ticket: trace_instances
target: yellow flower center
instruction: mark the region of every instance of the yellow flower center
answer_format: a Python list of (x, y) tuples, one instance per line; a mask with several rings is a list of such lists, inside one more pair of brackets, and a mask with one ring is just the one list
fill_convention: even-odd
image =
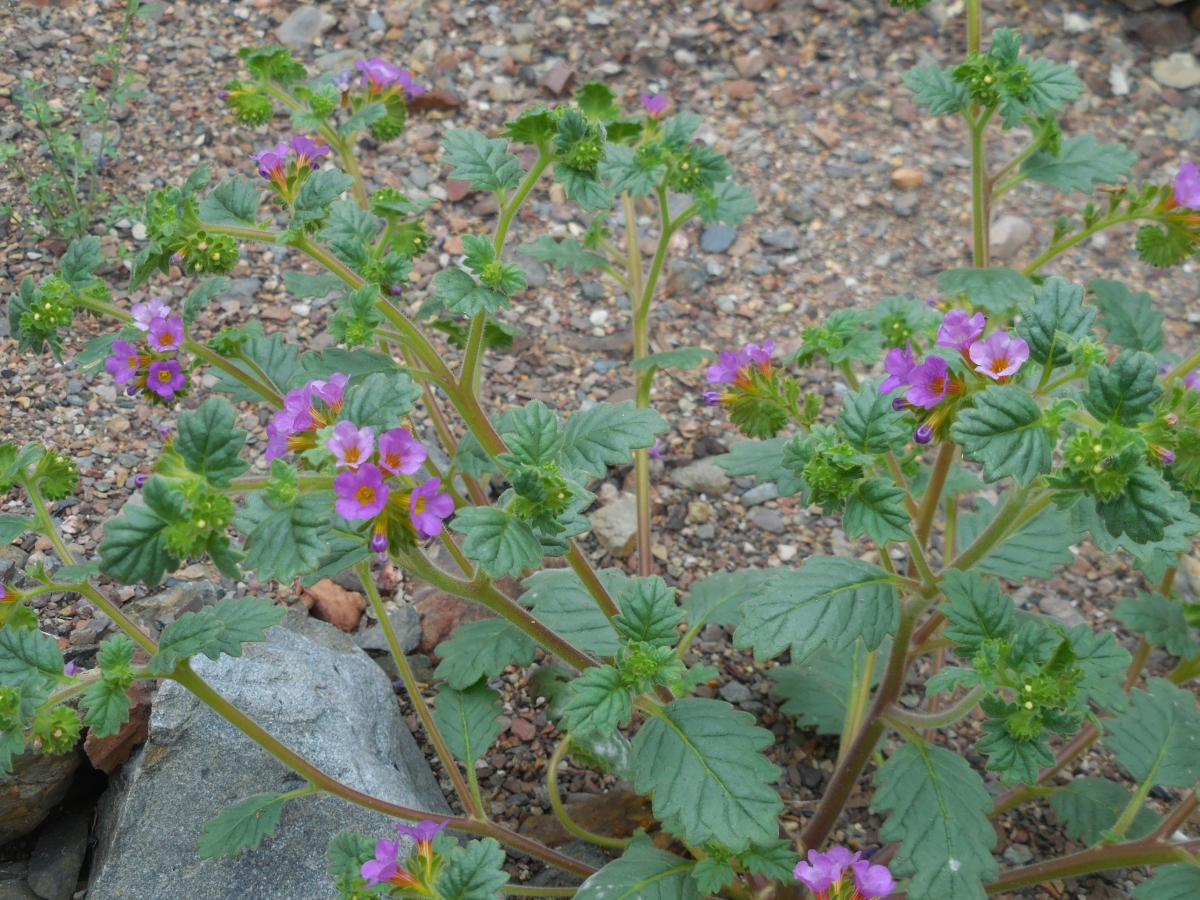
[(376, 497), (376, 492), (374, 488), (367, 485), (362, 485), (354, 492), (354, 498), (363, 505), (367, 505), (374, 502)]

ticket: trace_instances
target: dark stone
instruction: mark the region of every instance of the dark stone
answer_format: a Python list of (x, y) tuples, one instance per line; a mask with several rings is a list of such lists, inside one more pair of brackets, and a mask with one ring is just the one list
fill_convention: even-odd
[(1126, 30), (1135, 36), (1149, 49), (1160, 51), (1173, 51), (1188, 46), (1196, 34), (1186, 16), (1181, 13), (1156, 10), (1147, 14), (1131, 17), (1126, 24)]
[(77, 814), (54, 822), (42, 831), (35, 845), (29, 864), (28, 883), (35, 893), (46, 900), (69, 900), (74, 894), (87, 849), (90, 815)]
[(729, 249), (737, 239), (738, 233), (736, 229), (724, 225), (716, 224), (706, 228), (701, 237), (701, 248), (704, 252), (713, 253), (722, 253)]

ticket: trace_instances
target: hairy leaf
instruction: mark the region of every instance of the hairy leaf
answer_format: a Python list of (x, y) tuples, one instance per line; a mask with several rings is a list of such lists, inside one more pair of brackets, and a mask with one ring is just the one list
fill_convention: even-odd
[(682, 600), (685, 620), (690, 628), (697, 628), (703, 624), (736, 625), (741, 621), (740, 607), (746, 601), (756, 595), (761, 587), (779, 573), (769, 569), (746, 568), (735, 572), (718, 572), (701, 581), (691, 583), (689, 595)]
[(560, 430), (557, 415), (538, 400), (532, 400), (523, 407), (511, 410), (504, 429), (500, 434), (509, 450), (509, 461), (528, 466), (543, 466), (554, 461), (564, 442), (564, 436)]
[(636, 578), (631, 588), (621, 592), (618, 596), (621, 613), (614, 617), (613, 625), (626, 640), (632, 642), (643, 642), (656, 646), (670, 647), (679, 639), (675, 627), (682, 618), (683, 612), (675, 603), (675, 591), (656, 575), (648, 578)]
[(694, 864), (674, 854), (656, 849), (648, 837), (641, 833), (631, 841), (620, 858), (608, 863), (584, 882), (574, 896), (576, 900), (697, 900), (701, 896), (690, 874)]
[(222, 621), (206, 610), (199, 612), (186, 612), (164, 629), (159, 641), (159, 649), (147, 666), (154, 675), (163, 676), (171, 674), (180, 662), (202, 651), (219, 638), (224, 628)]
[(1129, 771), (1138, 782), (1188, 788), (1200, 778), (1200, 716), (1194, 695), (1162, 678), (1150, 678), (1147, 691), (1136, 689), (1130, 694), (1130, 707), (1112, 719), (1105, 720), (1107, 734), (1103, 742), (1115, 755), (1119, 763)]
[(257, 578), (263, 582), (274, 578), (284, 583), (313, 571), (327, 552), (325, 537), (330, 528), (331, 496), (328, 492), (300, 494), (291, 503), (272, 505), (260, 491), (247, 495), (244, 508), (234, 517), (234, 526), (246, 535), (244, 568), (257, 571)]
[(339, 416), (340, 420), (353, 422), (360, 427), (371, 427), (376, 435), (380, 435), (399, 424), (400, 419), (412, 410), (415, 402), (421, 395), (421, 390), (407, 372), (394, 371), (386, 373), (374, 373), (367, 376), (360, 384), (352, 386), (347, 390), (344, 405)]
[(1169, 655), (1192, 659), (1200, 654), (1200, 645), (1192, 638), (1182, 603), (1172, 599), (1168, 599), (1157, 593), (1148, 593), (1138, 590), (1135, 599), (1126, 599), (1119, 602), (1113, 610), (1113, 616), (1132, 630), (1142, 633), (1151, 644), (1165, 647)]
[(1127, 708), (1127, 698), (1123, 689), (1125, 674), (1132, 659), (1129, 651), (1119, 645), (1114, 634), (1108, 631), (1093, 631), (1090, 625), (1085, 623), (1074, 627), (1068, 634), (1077, 665), (1083, 670), (1084, 676), (1078, 688), (1078, 693), (1073, 704), (1084, 709), (1089, 700), (1108, 711), (1119, 711)]
[[(252, 337), (242, 342), (241, 351), (269, 378), (271, 383), (281, 394), (286, 392), (292, 380), (303, 374), (303, 366), (297, 357), (298, 347), (284, 342), (282, 332), (276, 332), (266, 337)], [(223, 370), (215, 370), (218, 381), (215, 390), (230, 394), (233, 401), (263, 402), (263, 397)], [(244, 371), (257, 376), (244, 362), (235, 358), (229, 361)]]
[(940, 587), (948, 602), (937, 607), (951, 623), (942, 631), (946, 637), (957, 642), (964, 653), (958, 655), (968, 658), (978, 652), (984, 641), (995, 639), (1008, 639), (1013, 630), (1015, 609), (1011, 596), (1000, 593), (999, 584), (995, 579), (983, 580), (977, 573), (946, 570)]
[[(1083, 537), (1071, 526), (1071, 515), (1048, 506), (1026, 522), (988, 553), (974, 568), (981, 572), (1011, 579), (1026, 577), (1053, 578), (1055, 565), (1071, 565), (1075, 558), (1069, 548)], [(996, 515), (1006, 497), (1002, 496), (995, 506), (979, 496), (973, 501), (977, 512), (960, 515), (958, 523), (958, 549), (963, 551), (974, 542)]]
[[(823, 646), (801, 662), (769, 669), (769, 675), (775, 683), (774, 692), (787, 701), (779, 707), (781, 711), (794, 716), (797, 727), (815, 727), (818, 733), (840, 735), (844, 727), (846, 709), (855, 672), (861, 670), (866, 652), (861, 642), (856, 642), (850, 650), (835, 655)], [(876, 666), (871, 683), (879, 683), (882, 667)]]
[(436, 888), (441, 900), (494, 900), (499, 889), (509, 881), (509, 875), (504, 870), (505, 852), (495, 839), (489, 837), (469, 842), (465, 847), (453, 846), (446, 858), (445, 867), (438, 878)]
[(228, 280), (222, 276), (217, 276), (203, 282), (190, 293), (184, 304), (182, 316), (185, 325), (191, 325), (212, 300), (226, 290), (229, 285)]
[(930, 115), (953, 114), (964, 108), (969, 102), (965, 85), (954, 80), (948, 72), (935, 66), (921, 67), (917, 66), (910, 69), (903, 75), (903, 84), (914, 93), (914, 100), (917, 104), (929, 106)]
[(508, 297), (502, 293), (479, 283), (468, 273), (461, 269), (450, 267), (439, 272), (434, 276), (433, 283), (434, 293), (450, 312), (470, 316), (474, 316), (481, 312), (493, 313), (502, 308), (509, 308), (511, 304)]
[(496, 507), (467, 507), (458, 511), (448, 527), (465, 536), (461, 551), (467, 558), (479, 564), (490, 577), (517, 576), (525, 568), (536, 568), (542, 560), (542, 547), (529, 524)]
[(223, 625), (223, 629), (216, 638), (201, 650), (211, 659), (216, 660), (221, 652), (233, 657), (242, 656), (242, 643), (258, 643), (266, 641), (265, 630), (280, 623), (286, 614), (288, 608), (273, 603), (269, 598), (249, 597), (238, 599), (230, 597), (222, 600), (207, 611)]
[(1130, 426), (1152, 419), (1154, 415), (1152, 406), (1163, 393), (1163, 387), (1157, 383), (1157, 364), (1154, 358), (1145, 351), (1121, 351), (1110, 367), (1094, 365), (1088, 370), (1088, 388), (1082, 395), (1082, 400), (1087, 409), (1102, 422)]
[(837, 417), (837, 422), (847, 442), (857, 451), (868, 454), (883, 454), (894, 448), (897, 443), (907, 438), (907, 431), (900, 423), (906, 413), (894, 410), (889, 395), (881, 395), (874, 385), (867, 384), (857, 391), (846, 392), (842, 397), (842, 408)]
[(759, 209), (755, 196), (747, 187), (727, 179), (718, 183), (708, 192), (697, 192), (693, 197), (698, 207), (698, 213), (702, 220), (708, 223), (718, 222), (733, 226), (741, 224), (745, 217), (753, 214)]
[(462, 691), (442, 686), (434, 700), (433, 719), (454, 756), (470, 766), (484, 754), (499, 732), (497, 692), (487, 688), (482, 681)]
[(23, 516), (7, 513), (0, 515), (0, 544), (7, 545), (27, 531), (32, 530), (37, 521), (31, 516)]
[(1091, 334), (1091, 326), (1096, 317), (1096, 308), (1083, 305), (1083, 288), (1055, 275), (1034, 288), (1034, 302), (1020, 305), (1021, 319), (1016, 328), (1018, 334), (1028, 343), (1031, 361), (1042, 364), (1050, 360), (1055, 368), (1072, 364), (1072, 356), (1066, 345), (1068, 339), (1081, 340)]
[(237, 456), (245, 443), (246, 431), (235, 428), (236, 412), (226, 399), (213, 397), (207, 400), (196, 410), (186, 410), (180, 414), (177, 425), (178, 433), (173, 443), (174, 448), (179, 452), (189, 470), (204, 477), (216, 487), (228, 487), (232, 479), (249, 469), (249, 463)]
[(131, 703), (127, 694), (128, 685), (102, 678), (89, 684), (80, 699), (80, 708), (87, 710), (82, 721), (98, 739), (118, 733), (121, 727), (129, 718)]
[(1022, 166), (1022, 171), (1027, 179), (1050, 185), (1065, 193), (1074, 189), (1090, 195), (1098, 184), (1117, 184), (1119, 176), (1130, 176), (1138, 156), (1119, 144), (1101, 144), (1089, 133), (1061, 141), (1060, 151), (1056, 156), (1042, 150), (1031, 155)]
[(962, 410), (951, 429), (951, 437), (961, 445), (964, 459), (983, 464), (984, 481), (993, 482), (1011, 476), (1020, 486), (1027, 486), (1037, 477), (1050, 471), (1052, 445), (1046, 430), (1042, 426), (1042, 411), (1030, 394), (1017, 386), (991, 386), (973, 398), (974, 407)]
[(693, 369), (714, 358), (716, 354), (712, 351), (701, 347), (689, 347), (653, 354), (633, 361), (630, 366), (635, 370), (645, 370), (653, 367), (661, 369), (673, 367), (686, 370)]
[(556, 269), (561, 270), (569, 266), (576, 273), (592, 269), (608, 269), (608, 261), (602, 256), (582, 248), (574, 238), (568, 237), (558, 240), (548, 235), (543, 235), (536, 243), (519, 245), (516, 249), (517, 253), (539, 261), (551, 263)]
[(1052, 766), (1055, 760), (1054, 754), (1044, 742), (1047, 735), (1044, 730), (1037, 740), (1028, 740), (1015, 737), (1007, 729), (1003, 718), (984, 721), (981, 727), (985, 734), (975, 743), (978, 751), (988, 756), (986, 770), (998, 772), (1004, 784), (1013, 785), (1020, 783), (1036, 784), (1042, 766)]
[(71, 241), (59, 264), (59, 275), (72, 288), (78, 289), (88, 286), (95, 278), (93, 272), (104, 260), (100, 238), (92, 235)]
[(629, 689), (624, 685), (620, 673), (611, 664), (587, 669), (582, 675), (570, 682), (574, 695), (563, 710), (573, 734), (586, 735), (593, 732), (608, 735), (616, 731), (618, 725), (628, 724), (633, 709)]
[(1157, 353), (1163, 349), (1163, 313), (1154, 310), (1150, 294), (1144, 291), (1134, 294), (1122, 283), (1098, 278), (1090, 280), (1087, 287), (1092, 294), (1091, 302), (1100, 310), (1101, 316), (1098, 324), (1106, 330), (1109, 341), (1125, 349)]
[(632, 460), (632, 450), (651, 447), (655, 440), (655, 436), (667, 430), (667, 424), (653, 409), (637, 408), (634, 401), (630, 400), (614, 405), (602, 402), (589, 410), (575, 412), (568, 418), (563, 430), (565, 438), (562, 453), (563, 462), (568, 469), (582, 469), (594, 478), (605, 477), (609, 465), (629, 464)]
[(436, 677), (444, 679), (452, 689), (465, 690), (485, 676), (498, 676), (512, 661), (524, 668), (533, 662), (536, 646), (534, 640), (504, 619), (490, 618), (458, 626), (449, 640), (439, 643), (433, 652), (442, 659), (435, 672)]
[(1003, 267), (993, 267), (985, 269), (968, 268), (949, 270), (940, 274), (937, 279), (937, 290), (950, 295), (964, 293), (972, 303), (995, 313), (1001, 313), (1029, 300), (1033, 293), (1033, 282), (1015, 270)]
[[(536, 618), (551, 628), (578, 648), (599, 656), (613, 656), (621, 646), (617, 634), (576, 573), (569, 569), (548, 569), (534, 574), (524, 580), (526, 591), (521, 598), (521, 602), (532, 606)], [(608, 568), (596, 571), (599, 579), (611, 596), (616, 596), (632, 582), (620, 569)]]
[(1135, 542), (1142, 544), (1161, 541), (1167, 536), (1167, 529), (1174, 521), (1171, 509), (1172, 503), (1172, 493), (1161, 475), (1148, 465), (1141, 465), (1130, 473), (1124, 493), (1111, 500), (1104, 501), (1096, 500), (1095, 511), (1103, 521), (1108, 533), (1116, 537), (1126, 534)]
[(256, 225), (257, 211), (263, 192), (260, 182), (238, 179), (222, 181), (199, 202), (199, 217), (205, 223), (215, 225)]
[(180, 562), (167, 548), (164, 531), (172, 521), (166, 516), (172, 505), (182, 501), (181, 495), (173, 491), (163, 479), (153, 476), (143, 488), (143, 495), (147, 502), (145, 506), (128, 503), (122, 507), (122, 515), (105, 523), (104, 536), (97, 549), (101, 557), (101, 571), (125, 585), (140, 582), (149, 585), (159, 584), (164, 572), (178, 568)]
[(293, 206), (293, 225), (318, 220), (326, 214), (326, 210), (342, 193), (350, 190), (354, 184), (354, 179), (348, 174), (336, 169), (324, 169), (313, 172), (304, 182), (297, 193)]
[(56, 679), (62, 675), (64, 664), (62, 654), (55, 639), (35, 628), (16, 628), (6, 626), (0, 629), (0, 684), (13, 687), (19, 686), (34, 672)]
[(563, 184), (567, 198), (574, 201), (587, 213), (611, 207), (613, 200), (613, 194), (596, 175), (576, 169), (559, 162), (554, 169), (555, 180)]
[(474, 190), (495, 191), (506, 190), (516, 186), (522, 177), (519, 160), (507, 150), (507, 141), (499, 138), (489, 139), (475, 129), (454, 129), (446, 132), (443, 143), (446, 153), (441, 162), (456, 167), (450, 177), (455, 180), (469, 182)]
[(662, 182), (666, 174), (666, 166), (660, 160), (647, 164), (631, 146), (609, 143), (606, 149), (606, 155), (599, 165), (598, 172), (601, 178), (609, 182), (609, 188), (614, 193), (628, 192), (633, 197), (645, 196), (654, 192)]
[(199, 844), (200, 857), (204, 859), (217, 859), (227, 855), (234, 860), (242, 849), (257, 849), (264, 837), (275, 834), (285, 800), (279, 794), (265, 793), (252, 796), (226, 807), (216, 818), (206, 823)]
[(1186, 863), (1154, 867), (1154, 876), (1138, 885), (1133, 894), (1134, 900), (1191, 900), (1200, 895), (1200, 868)]
[(907, 492), (888, 479), (872, 478), (862, 481), (848, 499), (843, 521), (846, 536), (853, 539), (867, 532), (873, 541), (881, 547), (889, 541), (905, 541), (910, 535), (911, 516), (903, 503)]
[(804, 490), (804, 482), (781, 465), (783, 447), (792, 439), (785, 436), (761, 441), (757, 440), (740, 441), (730, 446), (728, 453), (714, 458), (714, 463), (725, 470), (732, 476), (753, 475), (759, 483), (776, 481), (779, 497), (791, 496)]
[[(1051, 796), (1050, 803), (1068, 836), (1089, 846), (1097, 843), (1105, 832), (1114, 826), (1132, 798), (1132, 794), (1123, 785), (1101, 778), (1076, 778), (1068, 784), (1057, 788)], [(1160, 822), (1160, 816), (1144, 806), (1137, 814), (1127, 833), (1129, 839), (1138, 839), (1152, 832)]]

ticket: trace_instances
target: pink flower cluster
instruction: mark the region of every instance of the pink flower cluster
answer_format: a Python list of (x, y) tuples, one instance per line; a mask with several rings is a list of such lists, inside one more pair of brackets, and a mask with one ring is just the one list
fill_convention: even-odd
[(275, 413), (266, 428), (268, 443), (266, 455), (268, 463), (290, 451), (311, 449), (316, 446), (316, 431), (335, 420), (342, 406), (345, 388), (349, 381), (349, 376), (341, 373), (333, 373), (328, 381), (310, 380), (301, 388), (293, 389), (285, 395), (283, 408)]
[(1185, 386), (1192, 389), (1200, 390), (1200, 369), (1196, 369), (1183, 376), (1182, 380)]
[[(288, 140), (278, 142), (275, 146), (249, 155), (250, 159), (257, 163), (260, 176), (272, 182), (273, 186), (281, 191), (288, 191), (288, 180), (301, 173), (305, 174), (320, 167), (319, 158), (326, 155), (330, 152), (327, 146), (318, 145), (308, 137), (298, 135)], [(288, 159), (294, 152), (295, 160)]]
[[(852, 853), (844, 847), (836, 846), (824, 854), (811, 849), (808, 853), (808, 861), (798, 862), (793, 875), (812, 892), (814, 900), (870, 900), (887, 897), (897, 885), (886, 865), (871, 865), (868, 860), (861, 860), (861, 852)], [(847, 891), (849, 884), (845, 879), (852, 876), (854, 885), (852, 891)]]
[(105, 367), (119, 385), (128, 385), (126, 392), (133, 396), (144, 388), (169, 403), (186, 385), (180, 362), (166, 356), (179, 350), (184, 340), (184, 326), (181, 317), (170, 315), (170, 307), (158, 297), (151, 297), (147, 302), (134, 304), (132, 310), (134, 327), (145, 333), (148, 349), (145, 353), (135, 344), (122, 340), (113, 341), (111, 354), (105, 361)]
[[(710, 385), (728, 384), (745, 389), (751, 387), (750, 376), (751, 367), (756, 366), (762, 372), (768, 375), (771, 370), (770, 357), (775, 345), (773, 339), (767, 339), (761, 347), (753, 343), (747, 343), (736, 353), (729, 351), (721, 351), (716, 365), (710, 367), (706, 374)], [(703, 398), (707, 405), (714, 406), (733, 398), (733, 393), (710, 389), (704, 393)]]
[[(360, 871), (368, 886), (383, 883), (395, 884), (424, 894), (426, 887), (418, 876), (408, 870), (399, 860), (400, 841), (383, 839), (377, 842), (374, 859), (362, 864)], [(397, 824), (398, 836), (414, 838), (416, 845), (416, 854), (423, 862), (421, 869), (427, 873), (433, 871), (433, 838), (447, 826), (447, 820), (440, 823), (430, 820), (424, 820), (413, 826)]]
[(646, 93), (641, 93), (641, 102), (648, 116), (652, 118), (658, 118), (662, 117), (666, 110), (668, 105), (668, 97), (662, 94), (654, 95)]
[(1173, 199), (1176, 205), (1195, 210), (1200, 210), (1200, 172), (1195, 164), (1190, 162), (1181, 162), (1179, 170), (1173, 182)]
[(368, 90), (369, 96), (374, 99), (383, 94), (398, 91), (406, 98), (410, 99), (424, 93), (425, 88), (413, 82), (410, 72), (395, 66), (375, 56), (369, 60), (360, 59), (355, 62), (355, 68), (363, 73), (361, 85)]

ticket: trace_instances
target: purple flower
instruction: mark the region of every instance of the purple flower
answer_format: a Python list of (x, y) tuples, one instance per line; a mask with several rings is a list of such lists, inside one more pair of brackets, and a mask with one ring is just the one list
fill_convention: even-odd
[(413, 82), (410, 73), (406, 70), (401, 69), (399, 72), (398, 82), (405, 96), (410, 99), (423, 94), (426, 91), (424, 87)]
[(895, 889), (896, 883), (887, 867), (882, 865), (873, 865), (867, 860), (854, 861), (851, 866), (857, 892), (865, 900), (873, 900), (886, 897)]
[(1023, 339), (1010, 337), (1007, 332), (996, 332), (983, 341), (977, 341), (969, 347), (969, 358), (976, 364), (975, 371), (997, 381), (1006, 380), (1016, 373), (1024, 362), (1029, 359), (1029, 346)]
[(132, 308), (133, 326), (144, 332), (149, 331), (151, 322), (158, 317), (168, 317), (171, 308), (158, 297), (150, 297), (147, 302), (134, 304)]
[(1182, 380), (1185, 386), (1189, 388), (1200, 390), (1200, 369), (1195, 369), (1184, 376)]
[(369, 549), (378, 554), (385, 554), (388, 548), (388, 539), (385, 531), (374, 531), (369, 541)]
[(158, 427), (157, 432), (159, 439), (165, 441), (169, 439), (173, 433), (174, 429), (172, 425), (168, 424), (163, 424)]
[(393, 296), (399, 296), (403, 294), (404, 289), (402, 284), (395, 284), (389, 287), (389, 293)]
[(704, 391), (702, 399), (706, 406), (716, 406), (720, 404), (721, 394), (717, 391), (711, 389)]
[(230, 95), (230, 91), (223, 89), (217, 91), (217, 98), (223, 101), (227, 99)]
[(444, 820), (440, 823), (432, 820), (423, 820), (412, 826), (399, 823), (395, 826), (400, 835), (412, 838), (416, 842), (418, 851), (428, 857), (432, 855), (432, 843), (437, 834), (446, 828), (449, 820)]
[(914, 432), (914, 441), (919, 444), (927, 444), (933, 439), (934, 433), (934, 426), (927, 422), (920, 425)]
[(174, 360), (152, 362), (149, 367), (147, 386), (150, 390), (169, 401), (174, 399), (174, 394), (185, 386), (186, 380), (182, 373), (179, 362)]
[(331, 80), (333, 85), (343, 92), (349, 91), (351, 79), (353, 78), (353, 71), (347, 70), (333, 76)]
[(731, 351), (721, 351), (719, 354), (718, 363), (706, 371), (709, 384), (731, 383), (735, 381), (738, 376), (738, 372), (741, 367), (749, 362), (749, 358), (741, 353), (735, 353)]
[(73, 677), (78, 672), (78, 668), (74, 660), (71, 660), (66, 663), (64, 667), (64, 676), (69, 677)]
[(985, 318), (981, 312), (970, 316), (965, 310), (953, 309), (945, 314), (937, 333), (937, 346), (952, 347), (963, 352), (982, 335), (985, 325)]
[(356, 469), (368, 461), (374, 450), (374, 432), (370, 427), (356, 428), (353, 422), (343, 421), (335, 425), (332, 436), (326, 440), (326, 447), (335, 457), (337, 467), (345, 467)]
[(752, 343), (747, 343), (743, 348), (741, 352), (751, 361), (763, 365), (768, 365), (770, 362), (770, 357), (775, 345), (773, 339), (767, 339), (761, 347)]
[(151, 320), (148, 330), (148, 341), (154, 351), (161, 352), (169, 352), (177, 350), (182, 344), (184, 333), (182, 318), (173, 316), (167, 317), (158, 316)]
[(648, 449), (648, 457), (655, 459), (663, 460), (663, 455), (660, 448), (660, 442), (657, 437), (653, 446)]
[(1200, 175), (1195, 164), (1190, 162), (1181, 162), (1179, 170), (1173, 182), (1173, 196), (1176, 203), (1180, 206), (1192, 209), (1200, 209)]
[(427, 449), (405, 428), (394, 428), (383, 434), (379, 440), (380, 467), (386, 472), (393, 475), (405, 474), (409, 476), (418, 470), (427, 457)]
[(945, 398), (949, 384), (947, 362), (940, 357), (931, 355), (923, 362), (913, 367), (908, 374), (910, 387), (906, 394), (906, 399), (910, 405), (927, 409), (932, 409)]
[(284, 436), (304, 431), (313, 430), (314, 423), (312, 417), (310, 388), (307, 384), (304, 388), (291, 389), (285, 396), (283, 408), (275, 413), (272, 421), (278, 432)]
[(291, 147), (285, 142), (279, 142), (272, 148), (260, 151), (255, 154), (250, 154), (249, 158), (258, 164), (258, 170), (261, 177), (283, 184), (285, 178), (284, 165)]
[(268, 463), (286, 454), (289, 449), (288, 445), (287, 434), (280, 432), (273, 420), (266, 427), (267, 441), (266, 459)]
[(435, 537), (442, 531), (442, 520), (454, 512), (454, 500), (447, 494), (439, 493), (440, 478), (434, 476), (413, 490), (410, 503), (410, 516), (417, 533), (422, 537)]
[(302, 168), (307, 165), (312, 169), (319, 169), (320, 164), (316, 161), (318, 157), (325, 156), (330, 152), (328, 146), (319, 146), (309, 138), (298, 134), (288, 142), (291, 148), (296, 154), (298, 167)]
[(10, 599), (10, 593), (3, 583), (0, 583), (0, 601), (6, 601)]
[(390, 492), (388, 486), (384, 483), (382, 474), (377, 466), (367, 463), (354, 470), (343, 471), (334, 478), (334, 488), (338, 498), (335, 503), (336, 512), (346, 519), (372, 519), (382, 511), (387, 502)]
[(367, 880), (368, 886), (384, 882), (388, 882), (396, 875), (400, 868), (397, 857), (400, 849), (399, 842), (384, 839), (377, 842), (375, 852), (375, 859), (362, 864), (360, 872), (362, 877)]
[(137, 488), (142, 488), (151, 476), (145, 473), (137, 473), (134, 478), (134, 486)]
[(393, 86), (397, 87), (410, 98), (424, 93), (424, 88), (414, 83), (409, 72), (392, 65), (376, 57), (369, 60), (356, 60), (355, 67), (363, 73), (362, 85), (374, 92)]
[(911, 346), (911, 341), (907, 341), (905, 350), (894, 348), (889, 351), (885, 359), (885, 368), (888, 373), (889, 377), (882, 382), (878, 390), (880, 394), (887, 394), (908, 383), (907, 379), (910, 372), (916, 365)]
[(305, 386), (313, 395), (331, 407), (340, 409), (344, 396), (344, 390), (351, 376), (341, 373), (333, 373), (328, 381), (321, 381), (317, 380), (311, 381)]
[(665, 112), (668, 104), (668, 99), (665, 94), (653, 95), (642, 92), (641, 101), (643, 106), (649, 116), (657, 118)]
[(106, 371), (113, 376), (118, 385), (126, 383), (136, 376), (140, 366), (140, 361), (136, 346), (117, 339), (112, 346), (112, 353), (105, 361)]
[(1174, 452), (1167, 448), (1159, 446), (1153, 446), (1152, 449), (1159, 460), (1165, 465), (1170, 465), (1175, 462), (1176, 456)]
[(801, 861), (794, 869), (794, 877), (803, 883), (817, 897), (828, 897), (829, 888), (835, 883), (840, 881), (844, 869), (858, 861), (860, 853), (851, 854), (845, 847), (834, 846), (825, 854), (812, 850), (808, 850), (808, 862)]

